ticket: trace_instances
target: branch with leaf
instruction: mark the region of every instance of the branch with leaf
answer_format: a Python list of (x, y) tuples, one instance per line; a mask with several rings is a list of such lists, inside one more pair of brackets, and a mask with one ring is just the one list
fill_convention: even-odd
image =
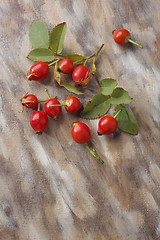
[(53, 72), (54, 78), (61, 87), (65, 87), (67, 90), (76, 94), (84, 94), (81, 92), (75, 87), (71, 85), (64, 83), (62, 83), (60, 73), (57, 71), (58, 67), (58, 62), (65, 58), (68, 58), (72, 60), (74, 65), (84, 64), (85, 65), (88, 61), (89, 59), (93, 58), (92, 70), (91, 73), (93, 74), (96, 72), (95, 61), (101, 49), (103, 48), (104, 44), (102, 44), (95, 54), (93, 54), (87, 57), (81, 55), (75, 54), (69, 54), (65, 55), (61, 54), (63, 50), (63, 47), (66, 30), (66, 23), (64, 22), (55, 26), (52, 30), (50, 34), (49, 33), (48, 29), (45, 23), (40, 20), (38, 20), (33, 22), (30, 28), (29, 33), (29, 38), (31, 43), (34, 48), (28, 55), (28, 58), (33, 61), (41, 61), (46, 62), (50, 66), (54, 65), (54, 69)]
[(125, 132), (135, 135), (138, 133), (138, 126), (137, 122), (132, 115), (123, 104), (129, 104), (132, 100), (127, 91), (122, 88), (116, 87), (117, 83), (117, 81), (113, 79), (107, 78), (100, 81), (101, 93), (94, 96), (92, 98), (87, 104), (84, 109), (81, 113), (81, 117), (87, 119), (94, 119), (99, 118), (106, 114), (109, 110), (111, 107), (111, 105), (116, 105), (115, 109), (114, 116), (119, 112), (119, 113), (116, 118), (116, 119), (118, 123), (118, 128)]

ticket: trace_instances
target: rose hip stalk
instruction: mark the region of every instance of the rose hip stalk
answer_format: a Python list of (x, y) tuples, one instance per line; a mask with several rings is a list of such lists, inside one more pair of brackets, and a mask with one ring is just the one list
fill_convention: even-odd
[(124, 45), (128, 43), (129, 42), (130, 42), (141, 48), (143, 48), (143, 46), (141, 46), (141, 45), (137, 43), (132, 40), (131, 41), (131, 36), (129, 31), (125, 29), (119, 29), (114, 31), (113, 30), (113, 35), (114, 41), (118, 44), (123, 46)]
[(77, 142), (79, 144), (85, 144), (86, 147), (89, 152), (102, 164), (105, 162), (100, 158), (95, 149), (92, 150), (88, 145), (89, 140), (90, 142), (91, 136), (91, 132), (88, 126), (85, 124), (81, 122), (77, 122), (73, 124), (71, 132), (72, 137), (76, 143)]

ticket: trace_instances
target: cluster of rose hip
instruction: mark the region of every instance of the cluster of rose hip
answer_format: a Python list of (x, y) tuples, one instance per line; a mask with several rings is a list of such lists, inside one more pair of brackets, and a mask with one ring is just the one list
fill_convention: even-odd
[[(56, 97), (52, 98), (50, 97), (47, 89), (45, 89), (49, 100), (38, 100), (36, 96), (32, 94), (26, 94), (21, 98), (22, 105), (28, 108), (34, 108), (38, 106), (38, 110), (32, 113), (30, 119), (30, 125), (37, 133), (41, 134), (46, 128), (48, 124), (48, 116), (54, 119), (59, 117), (61, 113), (62, 106), (64, 106), (67, 112), (72, 113), (70, 114), (79, 113), (83, 108), (82, 104), (77, 97), (73, 96), (68, 97), (63, 104), (58, 101)], [(64, 74), (71, 74), (72, 72), (72, 76), (75, 86), (86, 86), (89, 82), (91, 73), (87, 67), (83, 65), (80, 65), (75, 68), (74, 67), (73, 61), (67, 58), (65, 58), (59, 62), (58, 71)], [(80, 144), (86, 144), (87, 149), (103, 164), (103, 161), (98, 155), (94, 149), (92, 151), (89, 147), (87, 143), (91, 140), (91, 132), (89, 127), (85, 123), (79, 122), (75, 122), (72, 127), (71, 134), (74, 140), (75, 141)], [(49, 71), (49, 67), (47, 63), (43, 62), (38, 62), (33, 64), (28, 72), (27, 77), (29, 80), (40, 81), (44, 80), (48, 75)], [(98, 125), (98, 135), (108, 134), (112, 134), (116, 129), (118, 125), (117, 120), (113, 117), (109, 115), (101, 118)], [(40, 111), (40, 103), (45, 101), (44, 107), (44, 111)]]
[[(22, 97), (21, 102), (22, 100), (22, 105), (28, 108), (34, 108), (38, 106), (38, 110), (32, 113), (30, 119), (30, 124), (33, 129), (38, 133), (42, 133), (46, 128), (48, 124), (48, 116), (54, 119), (59, 117), (61, 113), (62, 106), (64, 106), (67, 112), (71, 113), (71, 114), (80, 112), (83, 108), (82, 104), (77, 97), (71, 96), (65, 100), (64, 104), (60, 104), (60, 102), (55, 98), (50, 97), (47, 88), (46, 92), (49, 99), (42, 102), (45, 102), (44, 108), (44, 112), (40, 110), (40, 102), (35, 95), (31, 94), (26, 94)], [(91, 73), (88, 68), (84, 65), (80, 65), (75, 68), (72, 60), (68, 58), (64, 58), (64, 59), (60, 61), (57, 71), (58, 71), (64, 74), (72, 74), (72, 78), (76, 87), (84, 87), (90, 82)], [(75, 142), (79, 144), (85, 144), (90, 153), (100, 161), (101, 164), (103, 161), (98, 155), (95, 150), (90, 149), (87, 143), (91, 140), (91, 132), (88, 126), (81, 122), (75, 122), (72, 127), (71, 134)], [(108, 135), (113, 133), (117, 129), (118, 125), (116, 118), (118, 114), (118, 112), (114, 117), (107, 115), (101, 118), (98, 124), (98, 129), (97, 131), (99, 135)], [(33, 64), (30, 69), (27, 75), (28, 80), (41, 81), (45, 79), (48, 75), (49, 71), (49, 67), (47, 63), (43, 62), (38, 62)], [(121, 45), (125, 45), (130, 39), (130, 35), (128, 31), (124, 29), (120, 30), (116, 30), (113, 34), (114, 34), (114, 39), (117, 43)], [(137, 43), (139, 47), (143, 47)]]

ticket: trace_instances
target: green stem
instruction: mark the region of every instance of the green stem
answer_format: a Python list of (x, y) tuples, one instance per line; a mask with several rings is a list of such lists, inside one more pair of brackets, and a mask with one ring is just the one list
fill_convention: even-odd
[(76, 61), (72, 62), (75, 64), (82, 64), (84, 60), (78, 60)]
[(143, 46), (137, 43), (130, 39), (128, 41), (141, 48), (143, 48)]
[(116, 120), (116, 118), (122, 110), (121, 108), (115, 115), (114, 117)]
[(104, 45), (103, 43), (97, 51), (95, 55), (96, 56), (98, 56), (99, 52), (100, 52)]
[(45, 88), (45, 91), (49, 99), (50, 99), (50, 96), (47, 88)]
[(48, 65), (49, 67), (53, 65), (62, 59), (56, 59), (56, 60), (52, 62), (49, 64)]
[(48, 107), (52, 107), (63, 106), (67, 106), (67, 104), (57, 104), (55, 105), (51, 105)]
[(105, 162), (100, 158), (95, 149), (92, 150), (88, 145), (89, 144), (85, 143), (85, 146), (90, 153), (102, 164)]
[(83, 64), (85, 66), (89, 59), (88, 57), (87, 57)]
[(95, 54), (89, 55), (91, 56), (86, 57), (86, 59), (83, 65), (87, 65), (85, 64), (89, 61), (88, 60), (94, 57), (95, 58), (94, 63), (98, 55), (102, 48), (103, 48), (104, 44), (102, 44)]
[(38, 100), (39, 103), (48, 101), (46, 100)]

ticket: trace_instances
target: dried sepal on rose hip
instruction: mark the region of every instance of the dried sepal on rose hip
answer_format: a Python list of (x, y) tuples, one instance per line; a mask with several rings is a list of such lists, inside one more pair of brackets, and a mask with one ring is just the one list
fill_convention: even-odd
[(46, 112), (40, 110), (40, 103), (38, 106), (38, 110), (32, 113), (30, 117), (30, 124), (31, 126), (37, 134), (42, 134), (43, 131), (47, 128), (48, 122), (48, 117), (46, 113)]
[(68, 58), (65, 58), (61, 60), (58, 67), (57, 71), (62, 72), (64, 74), (68, 74), (72, 73), (74, 69), (74, 65), (72, 60)]
[(22, 109), (23, 112), (24, 108), (24, 107), (29, 108), (35, 108), (38, 104), (38, 100), (36, 96), (35, 95), (26, 93), (21, 99)]
[(80, 66), (77, 66), (74, 70), (72, 74), (72, 78), (76, 87), (85, 87), (89, 82), (91, 77), (91, 73), (87, 67), (83, 65), (78, 65)]
[(72, 128), (71, 133), (72, 137), (75, 142), (79, 144), (85, 144), (85, 146), (90, 153), (102, 164), (104, 163), (104, 162), (97, 153), (95, 149), (92, 150), (89, 146), (88, 143), (90, 141), (91, 137), (91, 132), (89, 127), (84, 123), (80, 122), (76, 122), (75, 124), (74, 122)]
[(42, 81), (43, 80), (48, 76), (49, 72), (49, 67), (47, 63), (43, 62), (36, 62), (38, 63), (34, 63), (31, 67), (26, 77), (27, 77), (28, 80), (38, 81)]
[(129, 42), (130, 42), (141, 48), (143, 48), (143, 46), (137, 43), (132, 40), (131, 39), (131, 35), (129, 31), (125, 29), (117, 29), (119, 30), (114, 30), (113, 33), (113, 37), (115, 42), (120, 45), (124, 46), (125, 45)]
[(56, 104), (50, 105), (50, 108), (54, 107), (63, 106), (65, 107), (66, 111), (72, 114), (75, 113), (81, 112), (83, 110), (83, 106), (81, 102), (80, 103), (79, 99), (73, 96), (68, 97), (65, 101), (64, 104)]

